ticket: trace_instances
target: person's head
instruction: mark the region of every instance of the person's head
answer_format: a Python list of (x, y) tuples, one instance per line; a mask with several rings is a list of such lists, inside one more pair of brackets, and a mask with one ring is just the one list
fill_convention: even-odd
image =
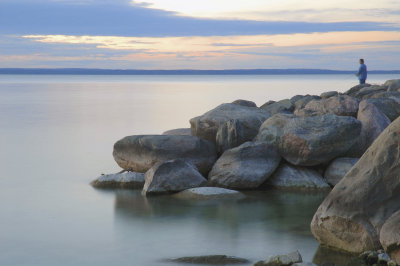
[(362, 64), (364, 64), (364, 59), (359, 59), (359, 63)]

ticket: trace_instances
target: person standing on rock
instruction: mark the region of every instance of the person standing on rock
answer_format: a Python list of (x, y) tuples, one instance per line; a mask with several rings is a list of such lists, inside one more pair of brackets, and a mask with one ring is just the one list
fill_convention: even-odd
[(356, 74), (359, 80), (359, 84), (365, 84), (365, 82), (367, 78), (367, 67), (364, 63), (364, 59), (360, 59), (359, 61), (360, 65), (358, 72)]

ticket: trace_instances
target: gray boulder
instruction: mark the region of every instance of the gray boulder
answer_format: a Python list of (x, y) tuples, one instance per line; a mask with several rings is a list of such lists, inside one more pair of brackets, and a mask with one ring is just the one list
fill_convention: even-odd
[(353, 117), (342, 116), (338, 116), (331, 114), (321, 116), (305, 117), (296, 117), (289, 115), (278, 114), (265, 121), (261, 127), (255, 140), (271, 142), (278, 150), (280, 155), (292, 164), (296, 165), (311, 166), (328, 162), (345, 154), (356, 141), (359, 136), (361, 129), (361, 123)]
[(178, 129), (174, 129), (166, 131), (163, 133), (161, 134), (164, 135), (189, 135), (190, 137), (191, 133), (191, 129), (189, 128), (180, 128)]
[(393, 214), (390, 218), (386, 220), (382, 227), (380, 231), (380, 242), (392, 260), (393, 260), (400, 264), (400, 209)]
[(268, 259), (264, 261), (260, 261), (254, 264), (254, 266), (289, 266), (294, 264), (295, 263), (300, 263), (302, 262), (302, 258), (301, 254), (297, 251), (291, 253), (283, 255), (279, 255), (273, 256)]
[(126, 171), (127, 172), (112, 174), (102, 175), (95, 180), (91, 182), (92, 187), (101, 188), (142, 188), (144, 184), (144, 175), (143, 173), (139, 173)]
[(312, 169), (303, 167), (298, 167), (283, 163), (278, 168), (272, 176), (267, 180), (267, 184), (275, 188), (288, 189), (329, 189), (330, 187), (318, 172)]
[(295, 107), (293, 103), (289, 99), (286, 99), (279, 101), (271, 104), (267, 103), (261, 106), (260, 108), (268, 112), (272, 115), (279, 113), (291, 113), (293, 112)]
[(400, 180), (399, 176), (400, 162), (400, 118), (394, 121), (378, 138), (348, 173), (333, 189), (319, 207), (313, 218), (311, 225), (312, 232), (320, 244), (349, 252), (358, 253), (369, 250), (376, 250), (380, 248), (379, 233), (384, 223), (394, 212), (400, 209)]
[(173, 195), (174, 197), (182, 199), (206, 200), (221, 199), (241, 199), (246, 198), (244, 194), (238, 191), (223, 188), (215, 187), (199, 187), (197, 188), (193, 188), (185, 190)]
[(324, 178), (326, 182), (332, 186), (332, 187), (336, 185), (347, 173), (357, 162), (359, 158), (358, 158), (341, 157), (334, 160), (330, 163), (326, 170), (324, 174)]
[(396, 91), (400, 89), (400, 79), (394, 79), (392, 80), (388, 80), (383, 84), (388, 87), (388, 91)]
[(249, 107), (257, 107), (257, 106), (254, 102), (246, 100), (239, 99), (232, 102), (232, 104), (233, 104)]
[(236, 189), (249, 189), (256, 188), (262, 184), (275, 170), (278, 166), (281, 158), (273, 146), (265, 142), (246, 142), (240, 146), (226, 151), (222, 155), (216, 162), (208, 176), (210, 184), (215, 186)]
[(325, 92), (320, 95), (320, 96), (322, 99), (326, 99), (334, 96), (338, 96), (340, 94), (336, 91), (327, 91), (329, 92)]
[(367, 84), (361, 84), (354, 86), (347, 91), (343, 93), (347, 95), (348, 95), (352, 97), (356, 97), (357, 95), (360, 91), (361, 90), (366, 87), (371, 87), (371, 84), (365, 83)]
[(321, 115), (331, 113), (340, 116), (356, 116), (358, 110), (359, 100), (355, 98), (345, 95), (341, 95), (337, 96), (333, 96), (329, 98), (318, 100), (313, 100), (307, 103), (307, 105), (302, 109), (296, 110), (295, 115), (302, 116), (306, 116)]
[(200, 139), (194, 136), (176, 135), (137, 135), (135, 136), (129, 136), (122, 139), (115, 143), (113, 154), (115, 160), (119, 166), (126, 170), (132, 170), (138, 172), (145, 172), (158, 162), (182, 158), (195, 165), (202, 174), (207, 175), (217, 158), (216, 149), (214, 144), (208, 141)]
[(396, 119), (396, 118), (400, 116), (400, 103), (399, 103), (395, 100), (391, 98), (377, 98), (373, 99), (368, 99), (367, 101), (373, 104), (392, 121)]
[(387, 91), (387, 86), (373, 85), (372, 86), (361, 88), (353, 97), (361, 99), (366, 99), (371, 98), (375, 95), (379, 93), (382, 93)]
[(239, 146), (245, 142), (253, 140), (258, 133), (258, 131), (263, 121), (257, 120), (250, 120), (250, 121), (238, 119), (232, 119), (221, 125), (217, 132), (216, 137), (217, 150), (220, 155), (225, 151), (232, 148)]
[(254, 107), (248, 107), (235, 104), (222, 104), (214, 109), (209, 111), (201, 116), (193, 118), (190, 120), (192, 135), (197, 136), (203, 139), (216, 143), (216, 135), (219, 127), (228, 121), (232, 119), (238, 119), (244, 121), (246, 121), (250, 124), (255, 124), (264, 121), (270, 117), (269, 113), (261, 109)]
[(302, 95), (297, 95), (293, 97), (292, 96), (291, 100), (295, 106), (295, 110), (301, 109), (305, 107), (310, 101), (315, 100), (320, 100), (321, 98), (320, 96), (312, 95), (308, 95), (300, 96)]
[(371, 95), (367, 98), (373, 99), (378, 98), (389, 98), (394, 100), (398, 103), (400, 103), (400, 91), (393, 91), (387, 92), (389, 91), (386, 91), (382, 92), (378, 92)]
[(160, 194), (178, 192), (187, 189), (206, 185), (207, 181), (197, 170), (195, 166), (181, 159), (162, 162), (156, 164), (145, 173), (145, 183), (143, 189), (143, 194)]

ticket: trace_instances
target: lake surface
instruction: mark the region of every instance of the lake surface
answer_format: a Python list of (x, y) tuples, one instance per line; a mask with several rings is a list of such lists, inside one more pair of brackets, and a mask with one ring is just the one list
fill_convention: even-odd
[[(0, 75), (0, 265), (172, 265), (160, 261), (167, 258), (215, 254), (223, 254), (241, 257), (254, 261), (265, 259), (271, 255), (298, 250), (302, 253), (304, 261), (312, 261), (319, 245), (309, 232), (309, 222), (325, 195), (268, 191), (246, 192), (247, 198), (241, 201), (209, 202), (189, 202), (173, 199), (168, 196), (145, 198), (140, 195), (140, 191), (120, 190), (100, 190), (92, 188), (89, 183), (101, 174), (121, 171), (112, 158), (112, 145), (124, 136), (138, 134), (159, 134), (172, 128), (189, 127), (189, 120), (222, 103), (240, 99), (251, 100), (261, 105), (269, 100), (279, 100), (298, 94), (317, 94), (331, 90), (345, 91), (358, 82), (352, 75), (252, 76), (92, 76)], [(389, 75), (370, 75), (368, 82), (382, 84), (385, 80), (397, 78)]]

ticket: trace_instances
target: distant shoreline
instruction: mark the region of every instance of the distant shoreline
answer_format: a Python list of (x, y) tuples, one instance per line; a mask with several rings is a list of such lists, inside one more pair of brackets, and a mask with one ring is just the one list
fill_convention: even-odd
[[(352, 74), (356, 73), (356, 70), (338, 70), (316, 69), (248, 69), (214, 70), (192, 70), (188, 69), (174, 70), (143, 70), (105, 69), (96, 69), (74, 68), (59, 68), (55, 69), (35, 68), (0, 68), (0, 74), (19, 75), (29, 74), (30, 75), (316, 75), (321, 74), (325, 75), (334, 74)], [(369, 72), (369, 74), (400, 74), (400, 70), (374, 70)]]

